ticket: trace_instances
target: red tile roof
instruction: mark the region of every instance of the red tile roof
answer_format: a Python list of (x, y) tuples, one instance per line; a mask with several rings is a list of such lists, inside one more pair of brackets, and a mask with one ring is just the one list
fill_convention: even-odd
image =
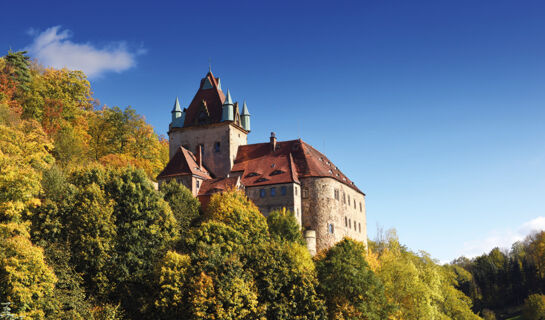
[(207, 169), (203, 166), (201, 167), (197, 164), (197, 160), (195, 156), (192, 152), (188, 150), (183, 147), (179, 147), (179, 148), (175, 154), (163, 170), (156, 178), (159, 179), (177, 176), (186, 175), (194, 175), (202, 177), (204, 179), (211, 179), (211, 176)]
[(203, 181), (198, 193), (198, 198), (201, 204), (201, 208), (206, 208), (210, 200), (211, 196), (215, 193), (226, 191), (233, 188), (238, 188), (241, 186), (239, 177), (223, 177)]
[(222, 177), (220, 178), (211, 179), (203, 181), (203, 182), (199, 190), (199, 195), (207, 195), (228, 190), (239, 186), (240, 184), (239, 177)]
[[(199, 90), (198, 90), (186, 111), (186, 115), (184, 125), (184, 127), (198, 125), (198, 119), (201, 111), (203, 100), (209, 113), (209, 123), (217, 123), (221, 121), (222, 111), (222, 106), (226, 96), (218, 86), (218, 78), (215, 78), (211, 72), (208, 72), (205, 78), (201, 79)], [(208, 79), (212, 85), (212, 88), (207, 89), (203, 89), (204, 83)]]
[(240, 146), (231, 172), (242, 172), (242, 183), (246, 186), (253, 186), (282, 183), (299, 182), (299, 178), (310, 177), (330, 177), (337, 180), (346, 185), (363, 194), (363, 192), (357, 188), (353, 182), (349, 179), (324, 155), (311, 146), (300, 139), (288, 141), (277, 142), (275, 151), (273, 151), (271, 143), (264, 143)]

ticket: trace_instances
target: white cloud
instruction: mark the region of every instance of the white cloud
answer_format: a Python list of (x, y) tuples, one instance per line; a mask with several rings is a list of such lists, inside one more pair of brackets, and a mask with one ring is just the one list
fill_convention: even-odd
[(34, 37), (33, 42), (25, 49), (42, 64), (49, 67), (61, 68), (65, 67), (74, 70), (81, 70), (85, 72), (89, 78), (96, 78), (109, 71), (120, 72), (130, 69), (136, 65), (135, 57), (146, 52), (143, 48), (130, 52), (124, 42), (116, 42), (102, 48), (98, 48), (89, 43), (74, 43), (69, 39), (73, 36), (69, 30), (61, 30), (61, 26), (54, 26), (42, 32), (32, 29), (27, 32)]
[(526, 236), (533, 232), (538, 231), (545, 230), (545, 217), (541, 216), (524, 223), (517, 228), (500, 231), (491, 231), (488, 236), (482, 240), (472, 241), (464, 243), (464, 246), (458, 256), (464, 256), (470, 258), (487, 253), (495, 247), (510, 249), (514, 242), (523, 240)]

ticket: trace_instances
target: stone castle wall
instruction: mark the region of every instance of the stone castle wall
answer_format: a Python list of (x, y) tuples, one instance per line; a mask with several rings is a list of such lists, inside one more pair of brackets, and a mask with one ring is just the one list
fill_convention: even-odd
[(316, 230), (316, 250), (319, 251), (330, 247), (347, 236), (367, 244), (367, 237), (365, 203), (365, 199), (364, 195), (336, 180), (328, 177), (313, 177), (301, 179), (302, 187), (302, 211), (303, 209), (302, 221), (303, 229)]
[[(302, 225), (302, 215), (300, 189), (301, 191), (300, 185), (296, 183), (288, 183), (284, 184), (279, 184), (249, 187), (246, 188), (246, 195), (256, 204), (263, 215), (267, 217), (270, 212), (274, 210), (285, 208), (288, 210), (292, 211), (299, 224)], [(281, 187), (286, 187), (286, 194), (282, 196), (281, 191)], [(274, 188), (274, 196), (271, 195), (271, 189)], [(261, 196), (262, 190), (264, 190), (264, 197)]]
[[(247, 132), (246, 132), (232, 124), (227, 122), (220, 123), (203, 126), (188, 127), (182, 128), (173, 128), (169, 133), (169, 154), (171, 159), (181, 145), (197, 155), (197, 149), (198, 145), (203, 145), (203, 163), (210, 172), (217, 177), (226, 176), (229, 172), (233, 164), (239, 146), (247, 144)], [(216, 148), (217, 143), (219, 143), (219, 152)]]

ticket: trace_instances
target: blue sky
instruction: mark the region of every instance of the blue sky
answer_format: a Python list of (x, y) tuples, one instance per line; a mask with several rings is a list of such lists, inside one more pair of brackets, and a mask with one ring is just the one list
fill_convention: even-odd
[(161, 135), (166, 133), (174, 98), (179, 95), (182, 105), (187, 106), (207, 70), (210, 58), (214, 74), (221, 77), (223, 89), (229, 88), (235, 100), (246, 100), (252, 116), (250, 143), (266, 141), (273, 130), (281, 141), (300, 137), (322, 151), (366, 193), (369, 237), (374, 238), (378, 225), (385, 229), (396, 228), (401, 241), (414, 250), (425, 250), (440, 261), (448, 261), (462, 254), (472, 256), (496, 246), (508, 246), (534, 228), (545, 228), (545, 5), (542, 1), (279, 1), (264, 3), (249, 1), (168, 2), (76, 1), (64, 3), (59, 1), (13, 1), (3, 6), (9, 13), (0, 20), (0, 42), (6, 51), (26, 48), (44, 64), (83, 69), (90, 75), (95, 96), (105, 105), (132, 106), (150, 122)]

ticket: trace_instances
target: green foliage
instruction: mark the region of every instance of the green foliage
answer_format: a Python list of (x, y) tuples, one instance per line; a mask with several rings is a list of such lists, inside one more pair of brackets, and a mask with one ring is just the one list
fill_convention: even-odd
[(259, 294), (259, 300), (261, 305), (266, 307), (266, 319), (326, 319), (325, 303), (318, 293), (316, 288), (318, 284), (314, 264), (307, 248), (294, 242), (280, 243), (273, 240), (251, 248), (248, 256), (250, 270), (254, 275)]
[(286, 211), (285, 208), (282, 210), (275, 210), (271, 212), (267, 218), (267, 222), (270, 234), (275, 240), (280, 241), (285, 241), (297, 243), (302, 245), (306, 245), (304, 239), (302, 235), (300, 226), (297, 221), (292, 211)]
[(316, 261), (319, 283), (318, 288), (325, 298), (328, 312), (330, 319), (385, 319), (393, 308), (387, 303), (383, 285), (379, 279), (370, 268), (365, 259), (366, 249), (362, 243), (346, 238), (321, 255)]
[(26, 55), (28, 51), (10, 52), (4, 57), (5, 61), (5, 68), (9, 70), (5, 70), (9, 75), (12, 81), (16, 83), (19, 90), (25, 92), (29, 90), (29, 83), (31, 79), (30, 72), (30, 58)]
[(541, 320), (545, 319), (545, 295), (539, 294), (532, 294), (525, 300), (523, 309), (523, 313), (524, 319), (529, 320)]
[(107, 276), (112, 273), (111, 266), (112, 259), (115, 254), (115, 248), (117, 232), (113, 212), (113, 201), (108, 199), (104, 191), (96, 183), (91, 183), (80, 187), (74, 199), (75, 203), (70, 215), (67, 218), (66, 226), (67, 230), (67, 239), (70, 244), (72, 251), (72, 258), (78, 271), (84, 275), (84, 279), (90, 289), (99, 295), (103, 295), (109, 291), (112, 286)]
[(179, 183), (174, 179), (173, 179), (168, 182), (162, 184), (160, 190), (163, 195), (164, 200), (167, 201), (177, 221), (177, 227), (181, 235), (183, 235), (187, 233), (191, 224), (199, 215), (200, 202), (193, 196), (190, 190), (183, 185)]
[(47, 264), (52, 267), (58, 280), (55, 286), (52, 300), (54, 304), (53, 310), (47, 315), (46, 319), (73, 320), (93, 319), (92, 314), (93, 306), (84, 289), (82, 277), (76, 271), (71, 264), (71, 252), (67, 244), (54, 244), (47, 247), (45, 251)]

